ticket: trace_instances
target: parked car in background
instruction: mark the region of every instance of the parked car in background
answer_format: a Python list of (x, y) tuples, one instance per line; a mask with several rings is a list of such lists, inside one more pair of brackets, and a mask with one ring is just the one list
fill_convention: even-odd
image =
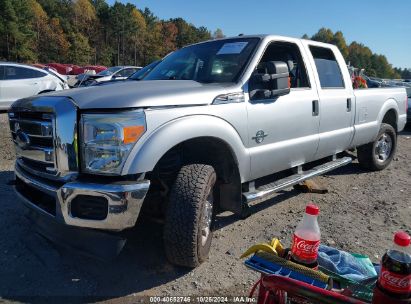
[(57, 71), (59, 73), (63, 75), (67, 75), (71, 70), (71, 68), (70, 66), (58, 63), (48, 63), (50, 64), (46, 64), (46, 66), (50, 67)]
[(378, 88), (382, 87), (382, 80), (374, 78), (369, 77), (369, 76), (364, 75), (362, 76), (366, 81), (368, 89), (369, 88)]
[(411, 123), (411, 87), (407, 88), (406, 88), (408, 99), (407, 118), (407, 124), (410, 125)]
[(100, 72), (94, 75), (81, 74), (77, 76), (78, 80), (74, 87), (88, 86), (101, 82), (113, 80), (123, 80), (127, 78), (136, 72), (141, 69), (141, 67), (131, 66), (114, 66)]
[(96, 74), (107, 69), (107, 67), (105, 66), (90, 65), (84, 66), (80, 66), (74, 65), (73, 64), (72, 69), (69, 73), (71, 75), (77, 75), (86, 73), (89, 71), (94, 71), (93, 75), (94, 74)]
[(92, 86), (98, 86), (111, 84), (128, 81), (139, 81), (143, 79), (151, 70), (161, 62), (161, 60), (157, 60), (149, 64), (136, 72), (129, 77), (125, 79), (120, 79), (116, 78), (109, 80), (111, 81), (97, 82), (96, 82), (90, 85)]
[(51, 70), (40, 69), (32, 66), (8, 62), (0, 62), (0, 110), (7, 110), (13, 102), (19, 99), (47, 92), (68, 89), (67, 82), (63, 75)]

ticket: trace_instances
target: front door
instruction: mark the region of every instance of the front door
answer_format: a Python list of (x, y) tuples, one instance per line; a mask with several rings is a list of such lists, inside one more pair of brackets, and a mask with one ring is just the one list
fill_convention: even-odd
[(319, 116), (313, 112), (313, 102), (319, 99), (316, 90), (311, 87), (310, 82), (312, 78), (311, 68), (305, 65), (298, 42), (273, 42), (268, 47), (260, 62), (277, 61), (283, 61), (287, 63), (290, 71), (290, 79), (291, 89), (289, 94), (274, 99), (254, 100), (249, 100), (247, 104), (248, 117), (249, 147), (251, 162), (251, 175), (253, 179), (268, 175), (286, 169), (300, 165), (313, 159), (318, 147)]

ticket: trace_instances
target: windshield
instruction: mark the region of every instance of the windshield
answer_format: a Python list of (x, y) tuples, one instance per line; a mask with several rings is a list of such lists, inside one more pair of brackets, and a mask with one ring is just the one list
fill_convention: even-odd
[(111, 75), (117, 71), (121, 69), (121, 67), (111, 67), (98, 73), (97, 74), (97, 75), (102, 76), (107, 76)]
[(136, 80), (140, 80), (144, 78), (153, 68), (161, 62), (160, 60), (156, 61), (155, 61), (149, 64), (138, 71), (131, 75), (128, 79)]
[(231, 39), (217, 40), (186, 47), (171, 54), (165, 58), (143, 79), (145, 80), (193, 80), (202, 83), (221, 83), (236, 82), (244, 69), (246, 64), (260, 39), (258, 38), (240, 38), (236, 39)]

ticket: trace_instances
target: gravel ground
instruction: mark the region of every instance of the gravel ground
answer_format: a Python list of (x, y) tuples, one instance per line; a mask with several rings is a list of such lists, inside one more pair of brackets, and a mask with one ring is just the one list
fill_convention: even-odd
[(292, 232), (300, 219), (306, 203), (311, 200), (320, 206), (320, 223), (323, 242), (343, 249), (369, 255), (375, 263), (390, 245), (393, 232), (399, 229), (411, 232), (411, 201), (409, 197), (409, 181), (411, 177), (411, 131), (405, 131), (399, 137), (398, 153), (390, 167), (383, 171), (370, 173), (360, 169), (357, 162), (316, 179), (330, 191), (326, 194), (303, 194), (291, 189), (281, 192), (272, 200), (253, 206), (253, 215), (242, 221), (228, 213), (219, 215), (209, 260), (196, 269), (188, 270), (175, 267), (166, 261), (162, 248), (160, 224), (147, 220), (140, 221), (131, 233), (132, 237), (118, 258), (110, 262), (97, 261), (55, 246), (36, 234), (24, 214), (24, 209), (18, 201), (7, 183), (13, 178), (14, 149), (11, 145), (5, 113), (0, 116), (0, 301), (44, 302), (47, 296), (53, 302), (88, 302), (131, 303), (148, 300), (139, 296), (229, 296), (246, 295), (258, 275), (244, 267), (238, 256), (254, 243), (269, 241), (273, 237), (279, 237), (285, 245), (289, 245)]

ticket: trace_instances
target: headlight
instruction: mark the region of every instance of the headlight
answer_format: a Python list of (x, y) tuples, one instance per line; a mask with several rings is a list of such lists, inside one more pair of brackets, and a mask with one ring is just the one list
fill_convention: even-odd
[(145, 118), (144, 112), (140, 110), (120, 113), (100, 114), (82, 114), (82, 162), (84, 171), (90, 173), (96, 173), (114, 175), (120, 174), (126, 159), (134, 145), (144, 133), (146, 129)]

